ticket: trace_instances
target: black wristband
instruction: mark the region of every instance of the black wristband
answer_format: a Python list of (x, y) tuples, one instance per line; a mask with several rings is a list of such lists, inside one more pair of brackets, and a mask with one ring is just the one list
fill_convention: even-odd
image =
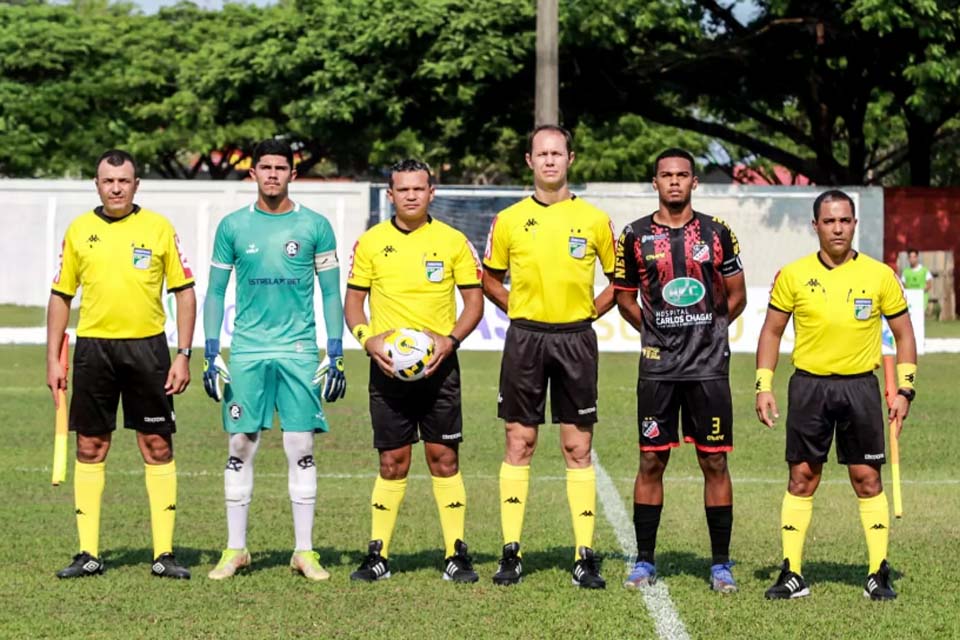
[(461, 344), (461, 340), (452, 334), (451, 334), (447, 337), (453, 342), (454, 346), (454, 350), (458, 350), (460, 348)]
[(905, 397), (911, 404), (915, 397), (916, 393), (915, 389), (900, 388), (897, 392), (898, 395)]
[(192, 349), (190, 348), (178, 348), (177, 350), (177, 354), (182, 355), (184, 355), (189, 360), (192, 354)]

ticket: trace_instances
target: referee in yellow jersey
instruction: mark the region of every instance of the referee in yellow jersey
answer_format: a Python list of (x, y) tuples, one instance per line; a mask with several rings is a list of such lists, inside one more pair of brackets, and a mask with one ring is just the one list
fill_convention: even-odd
[[(344, 308), (346, 323), (370, 357), (369, 401), (374, 447), (379, 451), (379, 472), (371, 497), (372, 524), (368, 553), (350, 579), (369, 582), (390, 578), (389, 549), (399, 509), (405, 494), (413, 444), (422, 438), (444, 539), (445, 560), (442, 578), (456, 582), (476, 582), (478, 578), (464, 542), (466, 495), (459, 467), (458, 451), (462, 436), (460, 372), (456, 350), (481, 320), (483, 309), (479, 259), (471, 243), (461, 232), (429, 216), (428, 209), (435, 193), (434, 180), (427, 164), (410, 158), (391, 166), (388, 194), (396, 215), (366, 231), (355, 244), (351, 259)], [(390, 332), (403, 328), (425, 331), (435, 340), (435, 350), (423, 379), (405, 382), (393, 376), (392, 362), (384, 351), (384, 339)], [(464, 306), (458, 318), (453, 289), (459, 289)], [(369, 296), (370, 317), (365, 316), (364, 303)]]
[[(500, 375), (498, 416), (506, 422), (506, 450), (500, 473), (501, 522), (505, 547), (493, 583), (510, 586), (521, 581), (520, 539), (529, 485), (530, 465), (537, 443), (539, 425), (545, 422), (545, 400), (549, 384), (552, 422), (559, 423), (561, 446), (567, 469), (566, 485), (575, 538), (573, 584), (586, 588), (605, 588), (605, 583), (592, 548), (596, 508), (596, 478), (591, 459), (593, 427), (597, 420), (598, 345), (592, 322), (612, 308), (614, 299), (611, 284), (594, 300), (595, 265), (598, 260), (605, 274), (612, 279), (615, 258), (614, 237), (609, 216), (571, 193), (566, 174), (574, 159), (570, 132), (551, 124), (537, 127), (529, 136), (526, 162), (533, 172), (535, 194), (500, 212), (491, 225), (484, 260), (483, 286), (485, 295), (509, 316), (511, 322), (505, 340)], [(504, 285), (509, 272), (510, 289)]]
[[(133, 204), (139, 181), (135, 159), (125, 151), (108, 150), (97, 161), (95, 181), (102, 205), (78, 217), (68, 227), (63, 242), (59, 269), (53, 281), (47, 316), (47, 383), (57, 404), (57, 390), (67, 388), (66, 373), (58, 358), (73, 296), (83, 289), (73, 364), (73, 390), (69, 419), (70, 429), (77, 433), (77, 457), (74, 480), (79, 549), (71, 564), (56, 574), (62, 579), (101, 574), (105, 567), (99, 551), (99, 526), (106, 460), (116, 425), (118, 403), (122, 401), (125, 428), (137, 431), (137, 442), (145, 464), (146, 485), (150, 506), (153, 543), (153, 576), (189, 579), (189, 571), (175, 561), (172, 548), (177, 492), (172, 436), (176, 429), (172, 396), (185, 390), (190, 380), (189, 361), (196, 311), (193, 274), (181, 251), (173, 226), (162, 216)], [(164, 286), (176, 296), (178, 353), (172, 363), (164, 330), (165, 317), (161, 298)]]
[(878, 382), (873, 372), (881, 363), (881, 315), (885, 317), (896, 340), (898, 392), (889, 409), (889, 418), (901, 428), (915, 394), (916, 344), (904, 294), (894, 272), (888, 266), (852, 249), (852, 240), (857, 224), (853, 199), (841, 190), (830, 190), (821, 194), (813, 204), (813, 227), (819, 238), (820, 251), (784, 266), (775, 279), (757, 350), (756, 409), (760, 422), (771, 428), (779, 414), (771, 387), (782, 335), (792, 314), (796, 336), (792, 359), (796, 369), (789, 382), (786, 430), (786, 458), (789, 468), (788, 488), (782, 502), (781, 531), (784, 561), (777, 582), (765, 592), (768, 599), (791, 599), (809, 595), (809, 588), (802, 574), (802, 549), (812, 514), (813, 500), (832, 442), (836, 437), (838, 462), (847, 466), (850, 480), (858, 499), (860, 516), (867, 543), (869, 567), (863, 595), (875, 600), (895, 599), (887, 559), (889, 511), (881, 480), (881, 465), (885, 462), (884, 419)]

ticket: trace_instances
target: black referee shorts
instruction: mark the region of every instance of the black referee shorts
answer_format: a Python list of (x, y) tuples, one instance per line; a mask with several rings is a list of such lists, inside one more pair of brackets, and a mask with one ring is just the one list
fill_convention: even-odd
[(153, 337), (138, 339), (108, 339), (79, 337), (74, 351), (72, 389), (69, 423), (70, 429), (84, 435), (104, 435), (116, 429), (118, 403), (122, 400), (125, 427), (144, 433), (166, 435), (176, 432), (173, 398), (167, 395), (164, 387), (171, 363), (168, 345), (164, 333)]
[(786, 427), (786, 462), (826, 462), (835, 433), (837, 445), (837, 456), (839, 464), (881, 464), (885, 463), (884, 420), (878, 381), (872, 372), (848, 376), (818, 376), (798, 369), (790, 379), (788, 393), (788, 411)]
[(598, 350), (596, 334), (590, 321), (565, 324), (551, 324), (522, 320), (513, 320), (506, 333), (501, 366), (498, 405), (498, 417), (508, 422), (515, 422), (526, 425), (539, 425), (545, 423), (545, 402), (549, 384), (552, 422), (580, 425), (593, 425), (598, 421), (597, 408)]
[(421, 438), (427, 442), (454, 445), (462, 441), (462, 425), (460, 371), (456, 352), (443, 362), (432, 376), (414, 381), (406, 381), (386, 376), (371, 358), (369, 381), (369, 407), (373, 430), (373, 445), (379, 450), (391, 450), (415, 443)]

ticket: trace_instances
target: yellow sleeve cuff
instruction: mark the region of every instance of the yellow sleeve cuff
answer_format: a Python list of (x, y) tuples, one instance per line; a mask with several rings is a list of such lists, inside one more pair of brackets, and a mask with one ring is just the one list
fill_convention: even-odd
[(371, 331), (369, 326), (365, 324), (356, 324), (353, 328), (351, 332), (360, 344), (363, 349), (367, 340), (371, 336)]
[(756, 369), (756, 376), (755, 389), (757, 394), (764, 392), (772, 392), (774, 370), (763, 368)]
[(914, 387), (917, 369), (917, 365), (913, 363), (898, 363), (896, 366), (896, 372), (898, 388), (902, 388), (913, 389)]

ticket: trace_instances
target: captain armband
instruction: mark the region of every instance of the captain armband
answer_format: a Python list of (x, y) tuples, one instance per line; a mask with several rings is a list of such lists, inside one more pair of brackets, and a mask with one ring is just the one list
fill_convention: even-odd
[(896, 366), (896, 375), (898, 388), (914, 389), (917, 368), (917, 365), (913, 363), (898, 363)]
[(772, 390), (774, 371), (770, 369), (762, 368), (758, 368), (756, 371), (756, 375), (755, 390), (757, 394), (764, 392), (772, 392)]

